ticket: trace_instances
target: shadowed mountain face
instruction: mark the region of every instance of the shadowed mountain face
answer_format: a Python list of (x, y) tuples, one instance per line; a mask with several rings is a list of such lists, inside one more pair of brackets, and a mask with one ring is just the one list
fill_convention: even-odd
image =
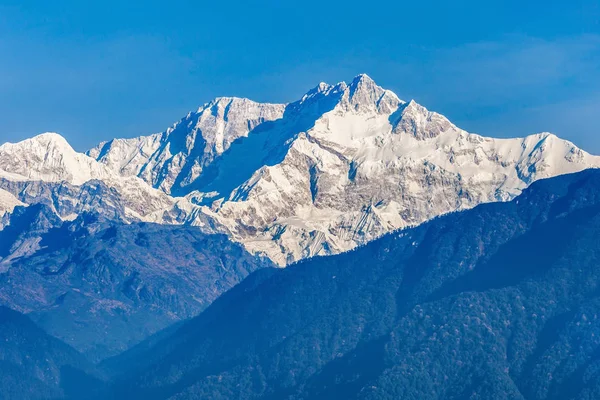
[(85, 214), (71, 222), (62, 222), (49, 207), (42, 204), (16, 208), (10, 224), (0, 234), (0, 303), (25, 313), (51, 334), (63, 340), (95, 360), (108, 357), (124, 350), (153, 333), (174, 323), (197, 315), (222, 293), (232, 287), (256, 269), (273, 264), (248, 254), (240, 245), (232, 243), (223, 235), (205, 235), (198, 228), (141, 223), (126, 225), (109, 221), (95, 215)]
[(217, 300), (199, 316), (131, 353), (109, 361), (108, 367), (118, 365), (119, 378), (114, 390), (118, 398), (305, 399), (442, 399), (594, 399), (600, 396), (600, 171), (587, 171), (535, 183), (513, 202), (486, 204), (469, 211), (445, 216), (413, 229), (393, 233), (351, 252), (335, 256), (310, 259), (282, 270), (268, 269), (259, 270)]
[[(82, 389), (87, 393), (92, 393), (97, 386), (97, 381), (86, 374), (94, 370), (81, 354), (59, 340), (47, 334), (22, 314), (0, 306), (0, 397), (6, 400), (13, 399), (17, 400), (34, 399), (53, 399), (80, 394)], [(79, 382), (74, 382), (75, 376)]]

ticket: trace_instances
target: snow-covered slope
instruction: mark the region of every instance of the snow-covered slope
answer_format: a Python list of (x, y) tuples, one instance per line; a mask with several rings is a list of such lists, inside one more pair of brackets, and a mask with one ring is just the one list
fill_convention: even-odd
[[(546, 132), (521, 139), (491, 139), (468, 133), (456, 127), (441, 115), (429, 111), (413, 101), (407, 103), (399, 100), (394, 94), (379, 87), (366, 75), (358, 76), (349, 86), (343, 83), (333, 86), (320, 85), (315, 96), (332, 107), (286, 142), (284, 156), (276, 162), (263, 165), (246, 180), (230, 192), (221, 192), (225, 199), (204, 207), (206, 212), (228, 228), (232, 236), (252, 251), (265, 253), (281, 265), (309, 256), (342, 252), (369, 241), (391, 230), (419, 224), (431, 218), (448, 212), (470, 208), (483, 202), (510, 200), (534, 180), (600, 166), (600, 158), (586, 153), (570, 143)], [(310, 96), (296, 106), (301, 113)], [(218, 175), (227, 174), (227, 169), (223, 168)], [(207, 185), (208, 191), (220, 188)]]
[(112, 174), (109, 170), (91, 158), (76, 152), (63, 137), (56, 133), (45, 133), (17, 143), (6, 143), (0, 146), (0, 172), (1, 176), (18, 180), (39, 180), (51, 182), (67, 181), (76, 185), (82, 184), (92, 179), (106, 179)]
[(25, 204), (18, 200), (15, 196), (8, 192), (0, 188), (0, 231), (9, 221), (9, 214), (12, 213), (15, 207), (24, 205)]
[(173, 198), (160, 190), (154, 189), (141, 179), (134, 177), (120, 175), (107, 166), (84, 154), (76, 152), (63, 137), (55, 133), (45, 133), (17, 143), (6, 143), (0, 146), (0, 208), (11, 212), (15, 205), (46, 203), (63, 219), (72, 219), (82, 211), (94, 211), (125, 222), (142, 220), (169, 224), (178, 218), (177, 208), (179, 203), (184, 208), (190, 210), (189, 202)]
[(247, 99), (233, 98), (219, 98), (204, 105), (196, 112), (190, 113), (184, 118), (162, 133), (130, 139), (116, 139), (102, 143), (87, 154), (126, 176), (139, 176), (152, 185), (163, 190), (167, 193), (179, 192), (199, 177), (205, 167), (230, 147), (233, 142), (248, 135), (255, 128), (265, 122), (281, 118), (286, 105), (272, 104), (260, 104)]
[(5, 190), (0, 189), (0, 216), (7, 212), (12, 212), (15, 206), (25, 205), (20, 201), (13, 195)]
[(413, 101), (403, 102), (393, 93), (378, 86), (367, 75), (359, 75), (350, 83), (320, 84), (297, 101), (286, 105), (262, 104), (239, 98), (218, 98), (190, 114), (163, 133), (132, 139), (117, 139), (101, 144), (84, 155), (74, 152), (63, 139), (53, 135), (43, 135), (24, 142), (0, 147), (0, 188), (12, 193), (19, 201), (30, 204), (42, 194), (60, 208), (61, 217), (87, 209), (102, 208), (105, 215), (124, 215), (123, 219), (198, 225), (209, 231), (221, 231), (253, 252), (265, 254), (281, 265), (314, 255), (332, 254), (348, 250), (393, 230), (418, 224), (444, 213), (471, 208), (479, 203), (512, 199), (535, 180), (600, 166), (600, 159), (549, 133), (543, 133), (516, 139), (492, 139), (469, 133), (457, 127), (442, 115), (430, 111)]

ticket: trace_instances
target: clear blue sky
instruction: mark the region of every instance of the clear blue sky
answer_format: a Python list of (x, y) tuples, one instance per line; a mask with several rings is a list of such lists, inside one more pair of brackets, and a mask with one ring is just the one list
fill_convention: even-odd
[(283, 102), (295, 100), (320, 81), (335, 83), (365, 71), (379, 84), (394, 91), (405, 100), (413, 98), (430, 109), (441, 112), (465, 130), (493, 136), (518, 136), (541, 131), (552, 131), (599, 155), (600, 151), (600, 6), (598, 1), (365, 1), (178, 1), (10, 1), (0, 0), (0, 142), (14, 141), (46, 131), (58, 131), (81, 151), (100, 141), (115, 137), (128, 137), (160, 131), (213, 97), (228, 95), (247, 97), (260, 101)]

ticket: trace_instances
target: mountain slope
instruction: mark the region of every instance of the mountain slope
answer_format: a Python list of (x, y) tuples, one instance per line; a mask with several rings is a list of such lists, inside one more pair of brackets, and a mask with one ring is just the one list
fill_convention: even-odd
[[(0, 306), (0, 340), (2, 344), (0, 348), (0, 391), (2, 399), (41, 399), (60, 398), (74, 394), (73, 390), (81, 390), (81, 386), (76, 389), (77, 383), (69, 381), (79, 371), (79, 384), (83, 384), (84, 371), (91, 371), (92, 367), (88, 363), (85, 358), (67, 345), (50, 336), (34, 324), (24, 315)], [(92, 392), (94, 387), (89, 385), (94, 379), (88, 378), (86, 389), (88, 395)]]
[(15, 207), (21, 205), (25, 205), (18, 200), (18, 199), (8, 192), (0, 189), (0, 217), (3, 217), (7, 213), (11, 213)]
[(260, 104), (247, 99), (233, 98), (218, 98), (200, 108), (197, 112), (191, 113), (163, 133), (131, 139), (116, 139), (100, 144), (87, 154), (125, 175), (139, 176), (156, 188), (161, 188), (167, 193), (180, 190), (198, 178), (205, 167), (229, 148), (234, 141), (247, 136), (257, 125), (280, 118), (286, 105), (272, 104)]
[(260, 270), (212, 304), (205, 312), (153, 346), (136, 361), (134, 369), (123, 376), (117, 390), (121, 397), (167, 398), (314, 399), (342, 398), (385, 399), (399, 398), (440, 399), (594, 399), (600, 394), (600, 322), (599, 315), (600, 253), (600, 171), (587, 171), (535, 183), (512, 202), (482, 205), (470, 211), (445, 216), (409, 230), (391, 234), (348, 253), (329, 257), (317, 257), (281, 270)]
[(27, 314), (49, 332), (95, 360), (105, 358), (122, 351), (155, 332), (175, 322), (195, 316), (222, 293), (232, 287), (256, 269), (272, 265), (268, 260), (262, 260), (250, 255), (239, 245), (231, 242), (223, 235), (208, 235), (193, 227), (163, 225), (140, 223), (120, 224), (92, 214), (83, 214), (72, 221), (62, 222), (48, 206), (39, 204), (15, 209), (11, 222), (0, 234), (0, 303)]
[(45, 133), (18, 143), (6, 143), (0, 146), (0, 174), (4, 176), (13, 177), (17, 180), (40, 180), (49, 182), (66, 181), (76, 185), (82, 184), (92, 179), (97, 179), (101, 180), (110, 177), (111, 171), (97, 163), (92, 159), (72, 149), (63, 137), (55, 133)]
[[(439, 215), (469, 208), (481, 203), (510, 200), (535, 180), (600, 166), (600, 158), (586, 153), (570, 143), (545, 132), (520, 139), (492, 139), (462, 131), (440, 114), (429, 111), (413, 101), (404, 102), (393, 93), (378, 86), (367, 75), (359, 75), (349, 84), (319, 85), (296, 102), (283, 106), (224, 99), (209, 103), (162, 134), (127, 140), (114, 140), (87, 153), (124, 176), (137, 176), (169, 193), (187, 197), (190, 202), (201, 207), (201, 212), (186, 217), (186, 223), (194, 224), (198, 215), (209, 216), (216, 228), (242, 244), (252, 252), (265, 254), (281, 266), (310, 256), (341, 253), (398, 228), (416, 225)], [(244, 111), (226, 113), (224, 103)]]

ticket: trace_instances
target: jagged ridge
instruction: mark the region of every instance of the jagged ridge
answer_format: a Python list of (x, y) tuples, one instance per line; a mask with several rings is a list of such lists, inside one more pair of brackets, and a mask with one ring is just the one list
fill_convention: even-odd
[[(469, 133), (455, 126), (446, 118), (412, 101), (405, 102), (364, 74), (358, 76), (350, 83), (320, 84), (297, 101), (289, 104), (262, 104), (239, 98), (220, 98), (206, 104), (162, 133), (131, 139), (115, 139), (90, 150), (87, 156), (76, 154), (65, 143), (50, 152), (39, 137), (35, 139), (38, 156), (35, 160), (22, 155), (32, 143), (0, 146), (0, 169), (4, 170), (0, 187), (27, 204), (44, 199), (59, 206), (56, 211), (63, 217), (83, 211), (96, 196), (81, 182), (95, 178), (112, 193), (107, 213), (128, 221), (137, 220), (202, 226), (206, 231), (223, 232), (253, 252), (265, 254), (282, 266), (306, 257), (343, 252), (396, 229), (416, 225), (441, 214), (471, 208), (479, 203), (512, 199), (535, 180), (600, 166), (600, 159), (549, 133), (543, 133), (517, 139), (492, 139)], [(65, 205), (60, 201), (66, 180), (70, 199), (83, 198), (79, 206)], [(24, 186), (37, 186), (36, 195), (24, 196)], [(45, 153), (52, 163), (37, 163)], [(27, 166), (28, 174), (18, 168), (19, 163)], [(54, 182), (52, 191), (46, 182)]]
[[(337, 253), (367, 242), (391, 230), (416, 225), (437, 215), (472, 207), (483, 202), (509, 200), (535, 180), (600, 165), (600, 159), (589, 155), (571, 144), (545, 132), (522, 139), (491, 139), (468, 133), (456, 127), (444, 116), (428, 110), (414, 101), (404, 102), (393, 93), (376, 85), (372, 79), (363, 74), (358, 76), (349, 84), (330, 85), (321, 83), (296, 102), (288, 104), (279, 118), (259, 125), (245, 137), (239, 137), (193, 181), (186, 180), (188, 189), (182, 191), (193, 203), (202, 205), (202, 211), (220, 223), (232, 238), (245, 244), (252, 252), (263, 252), (281, 265), (314, 255)], [(104, 161), (106, 155), (97, 158)]]

